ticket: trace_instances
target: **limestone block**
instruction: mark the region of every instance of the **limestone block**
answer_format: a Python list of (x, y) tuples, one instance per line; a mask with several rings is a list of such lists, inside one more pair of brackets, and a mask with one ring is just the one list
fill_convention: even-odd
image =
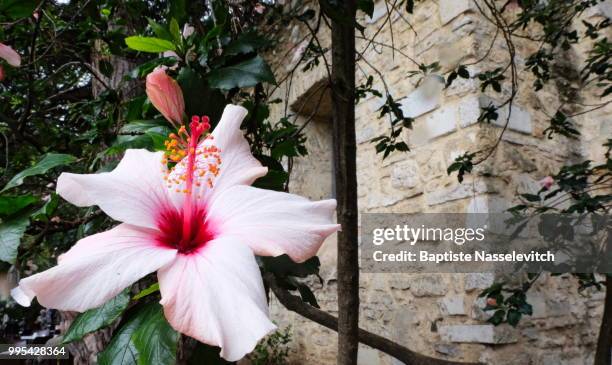
[(464, 183), (440, 189), (426, 194), (426, 203), (431, 206), (469, 197), (481, 193), (489, 192), (490, 188), (486, 185), (484, 181), (480, 180), (474, 183)]
[(590, 364), (586, 360), (576, 355), (560, 353), (554, 353), (544, 354), (538, 363), (544, 365), (577, 365)]
[(356, 133), (356, 141), (359, 145), (360, 144), (368, 142), (372, 139), (377, 136), (376, 132), (377, 132), (375, 127), (369, 125), (368, 126), (357, 128)]
[(441, 296), (445, 295), (448, 290), (447, 286), (440, 275), (429, 275), (415, 278), (410, 288), (410, 289), (414, 296), (420, 297), (429, 296)]
[(439, 107), (440, 105), (440, 95), (444, 85), (443, 78), (437, 75), (431, 75), (424, 79), (420, 86), (401, 101), (401, 106), (404, 116), (408, 117), (415, 118)]
[(479, 24), (478, 19), (468, 16), (457, 19), (453, 24), (452, 22), (452, 30), (454, 34), (462, 38), (466, 37), (472, 34), (477, 28)]
[(456, 129), (456, 105), (449, 105), (435, 111), (426, 117), (424, 122), (424, 126), (426, 129), (426, 133), (428, 140), (430, 140), (454, 132)]
[(442, 24), (446, 24), (459, 15), (472, 9), (472, 5), (470, 0), (440, 0), (439, 3), (439, 13)]
[(472, 304), (470, 312), (470, 317), (475, 320), (482, 322), (486, 321), (494, 315), (494, 311), (485, 311), (484, 309), (486, 306), (486, 298), (482, 297), (477, 297)]
[(410, 189), (416, 187), (420, 181), (419, 176), (419, 172), (417, 163), (413, 160), (407, 160), (394, 164), (391, 173), (391, 187), (398, 189)]
[(480, 103), (478, 97), (473, 95), (466, 98), (461, 99), (458, 109), (458, 118), (460, 126), (463, 128), (467, 127), (476, 123), (480, 115)]
[(392, 289), (396, 289), (405, 290), (409, 289), (411, 284), (412, 278), (404, 274), (393, 274), (393, 277), (389, 280), (389, 284)]
[[(477, 80), (473, 78), (465, 79), (458, 76), (449, 87), (445, 91), (446, 96), (452, 96), (465, 94), (469, 93), (474, 92), (478, 89), (478, 85)], [(470, 72), (470, 75), (474, 75), (477, 71), (472, 71), (472, 67), (468, 67), (468, 71)]]
[[(377, 119), (379, 114), (379, 110), (386, 102), (386, 96), (378, 97), (377, 95), (376, 97), (372, 97), (363, 101), (363, 102), (367, 104), (369, 110), (372, 114), (372, 119)], [(395, 97), (396, 93), (395, 95), (391, 89), (390, 91), (391, 95)]]
[(435, 351), (439, 353), (453, 357), (457, 356), (460, 352), (459, 347), (456, 345), (445, 343), (435, 344), (434, 347)]
[(484, 289), (488, 287), (493, 284), (494, 280), (494, 273), (469, 273), (464, 275), (464, 289), (467, 291), (471, 291), (475, 289)]
[(544, 318), (548, 316), (546, 305), (546, 300), (541, 293), (532, 293), (531, 291), (527, 293), (527, 301), (532, 307), (533, 314), (529, 318), (537, 319)]
[(376, 350), (369, 348), (361, 347), (358, 352), (357, 365), (377, 365), (381, 363), (380, 361), (379, 352)]
[[(527, 134), (532, 134), (533, 130), (533, 125), (530, 113), (524, 109), (515, 104), (513, 104), (508, 125), (508, 129)], [(509, 112), (508, 104), (497, 111), (498, 117), (496, 121), (492, 122), (492, 124), (502, 127), (506, 124), (508, 117), (508, 110)], [(490, 98), (482, 94), (479, 100), (480, 104), (480, 107), (485, 107), (491, 105), (499, 105), (499, 103)]]
[(470, 343), (493, 344), (501, 344), (516, 343), (518, 339), (516, 330), (506, 325), (495, 326), (491, 325), (448, 325), (444, 326), (439, 326), (439, 332), (442, 340), (457, 343)]
[(529, 193), (530, 194), (536, 194), (542, 187), (540, 183), (528, 174), (518, 174), (515, 179), (517, 187), (517, 192), (521, 194)]
[(595, 13), (590, 16), (604, 16), (608, 18), (612, 18), (612, 1), (608, 0), (599, 3), (594, 7), (593, 8), (592, 13)]
[[(495, 195), (478, 195), (480, 196), (473, 197), (468, 204), (466, 211), (466, 213), (503, 213), (510, 207), (508, 201)], [(486, 221), (482, 222), (482, 218), (477, 218), (476, 222), (480, 222), (486, 224), (490, 223)], [(499, 230), (499, 231), (503, 232), (503, 230)]]
[(431, 180), (431, 179), (439, 176), (446, 175), (446, 166), (444, 163), (443, 155), (442, 151), (438, 150), (429, 150), (425, 151), (420, 151), (416, 156), (417, 161), (420, 167), (421, 174), (425, 180)]
[(367, 24), (371, 24), (375, 23), (380, 19), (387, 15), (388, 14), (388, 10), (386, 5), (384, 1), (378, 1), (375, 3), (374, 10), (372, 16), (373, 17), (366, 16), (366, 22)]
[[(516, 166), (520, 170), (526, 172), (531, 172), (537, 170), (536, 160), (537, 156), (535, 156), (531, 153), (523, 151), (515, 146), (505, 145), (502, 150), (504, 155), (504, 159)], [(505, 169), (501, 169), (502, 171)]]
[(442, 314), (447, 315), (466, 315), (466, 312), (464, 302), (464, 296), (460, 295), (461, 296), (457, 296), (447, 297), (443, 298), (438, 301)]

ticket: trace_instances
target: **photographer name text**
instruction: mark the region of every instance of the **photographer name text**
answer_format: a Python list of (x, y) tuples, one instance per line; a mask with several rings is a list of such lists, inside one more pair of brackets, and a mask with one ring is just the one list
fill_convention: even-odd
[(405, 251), (400, 251), (396, 253), (386, 253), (378, 250), (373, 252), (372, 257), (374, 261), (381, 262), (429, 262), (434, 263), (457, 262), (554, 262), (555, 258), (554, 253), (547, 251), (542, 253), (534, 251), (528, 253), (524, 253), (513, 251), (505, 253), (492, 253), (484, 251), (473, 251), (472, 253), (447, 251), (443, 252), (430, 253), (429, 251), (421, 250), (417, 252)]

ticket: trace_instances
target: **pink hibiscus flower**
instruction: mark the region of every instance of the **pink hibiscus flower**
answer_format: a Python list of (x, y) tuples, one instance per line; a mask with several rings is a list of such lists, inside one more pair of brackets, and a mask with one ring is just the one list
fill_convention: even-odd
[[(35, 296), (44, 307), (81, 312), (101, 305), (147, 274), (157, 271), (164, 313), (173, 328), (204, 343), (221, 347), (221, 357), (234, 362), (251, 351), (260, 339), (275, 328), (268, 317), (266, 296), (255, 255), (272, 256), (287, 254), (297, 263), (314, 256), (325, 238), (340, 228), (332, 221), (336, 205), (335, 200), (313, 202), (297, 195), (260, 189), (248, 186), (268, 171), (253, 157), (239, 127), (247, 111), (240, 106), (228, 105), (214, 131), (207, 135), (208, 119), (193, 117), (189, 134), (183, 126), (167, 143), (170, 153), (129, 150), (113, 172), (94, 174), (62, 173), (58, 180), (57, 192), (66, 200), (79, 207), (98, 206), (112, 218), (123, 223), (110, 230), (84, 238), (59, 258), (57, 266), (21, 280), (18, 287), (12, 290), (12, 296), (20, 305), (28, 306)], [(168, 159), (179, 162), (170, 170), (167, 166)]]

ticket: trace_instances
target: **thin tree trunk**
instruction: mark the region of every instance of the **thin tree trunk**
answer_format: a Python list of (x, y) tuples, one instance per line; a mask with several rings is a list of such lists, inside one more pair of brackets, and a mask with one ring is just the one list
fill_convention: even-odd
[(603, 316), (598, 339), (594, 365), (611, 365), (612, 359), (612, 281), (612, 275), (606, 275), (606, 291)]
[(342, 230), (338, 235), (337, 251), (338, 261), (337, 265), (338, 285), (338, 350), (337, 365), (352, 365), (357, 363), (358, 341), (359, 295), (358, 240), (357, 219), (358, 215), (357, 198), (356, 154), (354, 100), (355, 86), (355, 35), (354, 22), (356, 14), (356, 0), (337, 1), (337, 9), (345, 21), (332, 20), (332, 97), (334, 109), (333, 120), (334, 158), (338, 223), (342, 225)]

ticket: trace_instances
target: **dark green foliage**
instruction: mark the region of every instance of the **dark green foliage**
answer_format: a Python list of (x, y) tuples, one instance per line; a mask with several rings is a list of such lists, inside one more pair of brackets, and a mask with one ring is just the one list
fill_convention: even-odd
[(355, 94), (355, 101), (356, 105), (361, 99), (365, 99), (368, 94), (378, 97), (382, 97), (382, 93), (379, 91), (373, 88), (373, 83), (374, 79), (371, 75), (367, 78), (366, 82), (356, 87)]
[(550, 71), (550, 63), (553, 59), (553, 54), (547, 52), (542, 48), (535, 53), (529, 56), (526, 61), (526, 67), (533, 73), (536, 78), (534, 82), (534, 89), (537, 91), (541, 89), (545, 83), (549, 80), (551, 76)]
[(478, 78), (481, 82), (481, 91), (484, 92), (487, 90), (488, 86), (491, 86), (494, 91), (500, 93), (502, 89), (501, 87), (501, 83), (505, 78), (502, 72), (503, 72), (502, 68), (496, 68), (495, 70), (489, 71), (484, 72), (477, 75)]
[(470, 77), (469, 71), (467, 70), (466, 66), (462, 65), (459, 65), (456, 70), (451, 71), (447, 78), (446, 82), (445, 87), (448, 88), (458, 76), (465, 79), (469, 79)]
[(291, 333), (291, 327), (289, 326), (283, 329), (280, 329), (269, 335), (257, 345), (252, 354), (249, 355), (249, 359), (253, 365), (285, 365), (288, 363), (289, 349), (288, 345), (291, 341), (292, 338)]
[(554, 134), (558, 134), (564, 136), (568, 138), (576, 139), (580, 134), (571, 119), (566, 116), (563, 112), (557, 111), (553, 117), (550, 121), (550, 126), (543, 131), (544, 135), (546, 135), (549, 139), (553, 139)]
[(385, 104), (377, 110), (380, 111), (379, 118), (388, 117), (391, 123), (391, 129), (390, 134), (376, 137), (369, 142), (376, 143), (376, 153), (382, 153), (384, 160), (392, 151), (399, 151), (404, 152), (409, 151), (409, 147), (400, 137), (404, 128), (411, 129), (412, 127), (413, 119), (409, 117), (405, 117), (401, 108), (401, 104), (395, 101), (392, 96), (388, 93)]
[(455, 160), (447, 169), (447, 174), (449, 175), (454, 172), (457, 172), (457, 177), (459, 182), (462, 182), (465, 174), (471, 172), (473, 168), (473, 160), (476, 154), (467, 152), (455, 158)]
[(109, 325), (119, 318), (128, 305), (130, 300), (129, 290), (124, 290), (124, 291), (100, 307), (85, 312), (76, 317), (63, 337), (63, 343), (67, 343), (79, 340), (83, 338), (87, 334)]
[[(208, 115), (214, 128), (226, 104), (242, 104), (250, 111), (242, 127), (254, 154), (270, 171), (255, 182), (258, 187), (286, 191), (291, 159), (306, 155), (305, 136), (291, 114), (280, 120), (270, 120), (268, 95), (266, 87), (276, 83), (270, 68), (262, 55), (272, 43), (258, 32), (249, 14), (243, 14), (240, 32), (230, 25), (238, 16), (230, 3), (212, 1), (217, 24), (208, 16), (203, 2), (143, 0), (56, 3), (52, 1), (44, 2), (39, 18), (39, 32), (31, 11), (42, 2), (0, 0), (0, 22), (16, 24), (3, 26), (4, 41), (22, 55), (22, 68), (13, 68), (2, 63), (7, 76), (0, 86), (0, 131), (2, 144), (1, 159), (11, 161), (0, 166), (0, 257), (5, 270), (15, 263), (15, 270), (36, 267), (41, 271), (56, 264), (58, 255), (69, 249), (78, 239), (109, 229), (115, 224), (96, 207), (79, 209), (55, 195), (55, 183), (60, 172), (89, 173), (112, 171), (128, 148), (143, 148), (153, 151), (163, 150), (165, 141), (174, 128), (153, 108), (142, 88), (145, 77), (158, 66), (168, 66), (167, 73), (178, 81), (185, 99), (186, 117)], [(98, 355), (99, 364), (175, 364), (179, 336), (168, 324), (159, 305), (158, 284), (144, 277), (147, 289), (132, 297), (129, 289), (102, 306), (79, 315), (66, 334), (64, 341), (70, 342), (120, 321), (108, 347)], [(287, 276), (287, 283), (314, 306), (317, 302), (305, 283), (292, 281), (299, 276)], [(36, 318), (41, 307), (35, 304), (19, 311), (20, 318)], [(204, 353), (215, 354), (214, 348), (199, 343), (190, 363), (199, 363), (196, 357)], [(117, 79), (117, 57), (127, 61), (134, 67)], [(303, 275), (305, 264), (285, 263), (294, 275)], [(182, 30), (186, 23), (194, 26), (194, 33), (185, 37)], [(9, 302), (0, 307), (0, 313), (14, 313)], [(160, 55), (162, 51), (173, 51), (177, 56)], [(35, 53), (29, 60), (32, 41)], [(112, 84), (100, 75), (115, 79)]]
[(288, 290), (297, 290), (303, 301), (308, 303), (313, 306), (319, 308), (318, 304), (314, 295), (306, 283), (302, 279), (312, 275), (318, 276), (320, 264), (320, 260), (316, 256), (298, 264), (292, 261), (287, 254), (276, 257), (260, 257), (259, 260), (264, 271), (273, 273), (279, 286)]
[(102, 365), (157, 364), (175, 364), (178, 333), (172, 329), (163, 316), (162, 307), (157, 303), (150, 303), (138, 307), (127, 314), (128, 318), (124, 320), (122, 324), (105, 350), (98, 354), (98, 363)]

